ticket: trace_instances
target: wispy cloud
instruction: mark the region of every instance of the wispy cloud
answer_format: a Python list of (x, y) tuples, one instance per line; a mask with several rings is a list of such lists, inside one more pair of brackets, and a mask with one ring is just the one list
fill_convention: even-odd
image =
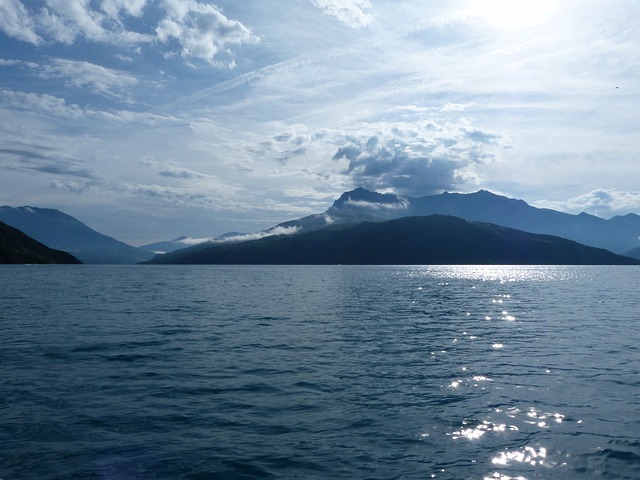
[(157, 173), (161, 176), (170, 178), (187, 179), (198, 179), (207, 178), (210, 176), (185, 168), (171, 165)]
[(21, 2), (17, 0), (2, 0), (0, 3), (0, 30), (10, 37), (26, 42), (38, 45), (42, 43), (42, 39), (36, 32), (37, 27), (34, 22), (32, 16)]
[(0, 148), (0, 158), (3, 158), (4, 169), (26, 172), (36, 172), (50, 174), (60, 176), (69, 176), (92, 180), (96, 179), (95, 175), (82, 161), (64, 157), (64, 153), (42, 150), (37, 150), (33, 148), (26, 149), (12, 148)]
[(298, 232), (299, 227), (294, 226), (290, 227), (286, 227), (278, 226), (267, 231), (257, 232), (258, 233), (245, 234), (234, 236), (229, 236), (217, 241), (224, 243), (228, 242), (256, 240), (268, 237), (275, 236), (285, 236), (292, 235)]
[(355, 207), (359, 208), (377, 210), (405, 210), (409, 208), (409, 203), (406, 201), (401, 199), (400, 201), (396, 202), (373, 202), (361, 200), (353, 200), (349, 198), (345, 203), (346, 205)]
[(125, 96), (123, 92), (130, 87), (138, 84), (138, 80), (134, 77), (126, 73), (104, 67), (84, 61), (75, 61), (59, 59), (55, 59), (50, 64), (42, 66), (38, 74), (43, 78), (54, 78), (63, 79), (66, 84), (79, 88), (87, 89), (97, 94), (120, 98)]
[(64, 99), (46, 94), (40, 94), (19, 92), (3, 89), (0, 92), (0, 99), (4, 105), (13, 109), (26, 111), (30, 111), (62, 118), (73, 119), (81, 118), (86, 113), (76, 105), (68, 105)]

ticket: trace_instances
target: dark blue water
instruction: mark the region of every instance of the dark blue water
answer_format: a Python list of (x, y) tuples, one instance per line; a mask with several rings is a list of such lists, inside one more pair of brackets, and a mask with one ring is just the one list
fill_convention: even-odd
[(265, 478), (308, 479), (640, 479), (640, 267), (202, 267), (4, 266), (0, 268), (0, 477), (4, 479), (242, 479)]

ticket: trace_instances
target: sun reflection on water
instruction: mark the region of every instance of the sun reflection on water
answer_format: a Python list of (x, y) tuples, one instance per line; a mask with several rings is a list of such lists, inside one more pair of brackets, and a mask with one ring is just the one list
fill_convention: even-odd
[(540, 465), (544, 465), (544, 460), (548, 454), (546, 448), (541, 447), (537, 450), (532, 447), (527, 446), (523, 448), (524, 449), (502, 452), (501, 452), (491, 460), (493, 464), (505, 466), (512, 462), (527, 463), (533, 466)]
[(491, 476), (485, 476), (483, 480), (527, 480), (526, 477), (519, 476), (517, 477), (512, 477), (498, 472), (494, 472)]
[(467, 427), (468, 424), (466, 420), (463, 423), (463, 427), (458, 430), (451, 433), (451, 437), (455, 440), (462, 438), (469, 440), (475, 440), (480, 438), (489, 432), (494, 432), (517, 431), (518, 427), (514, 425), (500, 424), (493, 423), (486, 420), (475, 426), (471, 427)]
[(446, 278), (489, 281), (497, 281), (504, 283), (527, 281), (547, 281), (567, 279), (579, 274), (577, 271), (573, 272), (565, 267), (542, 265), (432, 265), (428, 266), (409, 266), (411, 276), (426, 276), (440, 278)]

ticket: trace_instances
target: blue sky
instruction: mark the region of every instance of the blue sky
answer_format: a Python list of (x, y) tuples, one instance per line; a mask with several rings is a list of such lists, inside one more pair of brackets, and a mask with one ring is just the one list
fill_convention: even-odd
[(0, 0), (0, 204), (59, 208), (101, 232), (135, 245), (179, 236), (208, 237), (231, 231), (254, 232), (291, 219), (323, 211), (344, 191), (357, 187), (414, 196), (450, 191), (469, 192), (484, 188), (541, 206), (575, 213), (585, 211), (605, 217), (640, 211), (640, 33), (638, 0), (453, 0), (449, 1), (369, 0)]

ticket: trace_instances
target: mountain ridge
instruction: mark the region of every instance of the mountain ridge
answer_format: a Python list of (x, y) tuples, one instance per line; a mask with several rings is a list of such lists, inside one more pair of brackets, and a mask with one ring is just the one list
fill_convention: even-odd
[(80, 264), (82, 262), (67, 252), (52, 249), (28, 236), (23, 232), (5, 223), (0, 221), (0, 264)]
[(75, 218), (59, 210), (47, 208), (24, 206), (18, 207), (0, 206), (0, 221), (16, 228), (37, 241), (53, 249), (69, 252), (85, 263), (96, 264), (134, 264), (151, 258), (153, 254), (100, 233), (92, 229)]
[(201, 245), (155, 257), (146, 263), (155, 264), (383, 264), (524, 264), (590, 265), (603, 264), (640, 265), (640, 261), (614, 254), (606, 250), (585, 246), (573, 241), (548, 235), (534, 234), (483, 222), (472, 222), (447, 215), (432, 215), (400, 218), (382, 222), (362, 222), (356, 225), (334, 225), (321, 229), (293, 235), (272, 236), (250, 241), (213, 245)]
[(438, 214), (455, 216), (471, 221), (486, 222), (528, 232), (553, 235), (573, 240), (586, 245), (605, 249), (622, 254), (640, 245), (640, 216), (635, 214), (614, 217), (608, 220), (585, 213), (575, 215), (544, 208), (533, 207), (523, 200), (510, 198), (484, 190), (471, 193), (444, 193), (419, 197), (411, 197), (392, 194), (381, 194), (360, 187), (344, 193), (325, 212), (281, 223), (266, 231), (274, 230), (279, 227), (294, 228), (301, 232), (319, 229), (332, 224), (341, 223), (351, 224), (366, 221), (382, 221), (409, 216), (420, 216)]

